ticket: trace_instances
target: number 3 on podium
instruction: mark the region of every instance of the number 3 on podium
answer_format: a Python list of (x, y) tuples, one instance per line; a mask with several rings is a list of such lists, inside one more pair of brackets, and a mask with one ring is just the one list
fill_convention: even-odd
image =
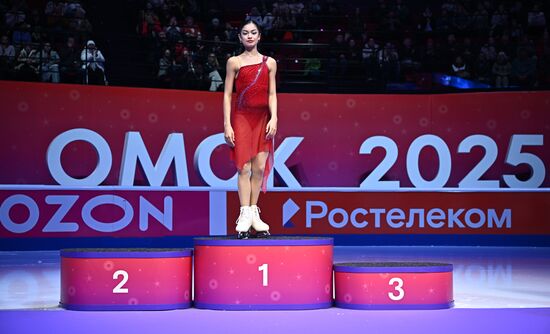
[(403, 289), (403, 285), (404, 283), (402, 279), (397, 277), (395, 277), (390, 279), (389, 284), (391, 286), (392, 286), (396, 283), (398, 284), (394, 286), (394, 288), (397, 293), (398, 294), (394, 294), (394, 292), (388, 292), (388, 295), (390, 299), (394, 301), (398, 301), (404, 298), (405, 292)]

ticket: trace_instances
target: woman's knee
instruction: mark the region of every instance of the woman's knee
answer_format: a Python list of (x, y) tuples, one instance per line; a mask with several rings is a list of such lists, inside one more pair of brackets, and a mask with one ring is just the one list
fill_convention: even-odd
[(265, 170), (265, 166), (263, 165), (261, 166), (257, 165), (253, 165), (252, 168), (252, 175), (255, 176), (259, 177), (263, 177), (264, 171)]
[(238, 171), (240, 177), (241, 176), (245, 176), (250, 175), (252, 171), (252, 167), (251, 163), (247, 163), (245, 164), (244, 164), (243, 168)]

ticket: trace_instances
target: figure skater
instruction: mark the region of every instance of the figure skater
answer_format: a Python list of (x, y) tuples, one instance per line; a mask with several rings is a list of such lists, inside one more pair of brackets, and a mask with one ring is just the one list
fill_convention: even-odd
[[(242, 25), (238, 37), (245, 49), (242, 53), (227, 60), (223, 107), (224, 113), (224, 136), (227, 144), (231, 146), (231, 158), (234, 162), (238, 170), (238, 192), (240, 203), (240, 212), (236, 228), (238, 239), (246, 239), (252, 236), (259, 237), (269, 237), (269, 225), (260, 219), (260, 211), (257, 205), (261, 189), (265, 194), (268, 176), (273, 166), (273, 143), (277, 128), (277, 108), (276, 85), (275, 79), (277, 67), (276, 61), (272, 58), (260, 54), (257, 47), (261, 37), (260, 27), (253, 21), (249, 20)], [(234, 100), (232, 97), (234, 84), (236, 93)]]

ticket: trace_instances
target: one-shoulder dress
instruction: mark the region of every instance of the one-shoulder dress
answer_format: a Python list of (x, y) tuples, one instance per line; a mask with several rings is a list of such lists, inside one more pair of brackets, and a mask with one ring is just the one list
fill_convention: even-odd
[(270, 118), (270, 114), (268, 102), (269, 82), (269, 70), (267, 64), (267, 57), (264, 56), (261, 63), (241, 66), (235, 80), (235, 87), (236, 93), (232, 103), (231, 123), (234, 131), (235, 139), (235, 145), (231, 150), (231, 158), (234, 162), (238, 170), (241, 170), (247, 162), (261, 152), (269, 152), (264, 171), (262, 186), (262, 192), (266, 191), (268, 177), (273, 165), (273, 139), (266, 139), (266, 127)]

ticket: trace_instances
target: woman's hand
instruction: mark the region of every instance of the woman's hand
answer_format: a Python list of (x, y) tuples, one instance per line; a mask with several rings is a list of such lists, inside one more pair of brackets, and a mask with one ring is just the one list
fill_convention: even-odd
[(271, 140), (276, 135), (277, 129), (277, 119), (273, 119), (273, 118), (267, 123), (266, 130), (266, 138), (267, 140)]
[(224, 131), (224, 137), (226, 142), (229, 146), (234, 147), (235, 145), (235, 139), (234, 132), (231, 126), (232, 125), (226, 125)]

